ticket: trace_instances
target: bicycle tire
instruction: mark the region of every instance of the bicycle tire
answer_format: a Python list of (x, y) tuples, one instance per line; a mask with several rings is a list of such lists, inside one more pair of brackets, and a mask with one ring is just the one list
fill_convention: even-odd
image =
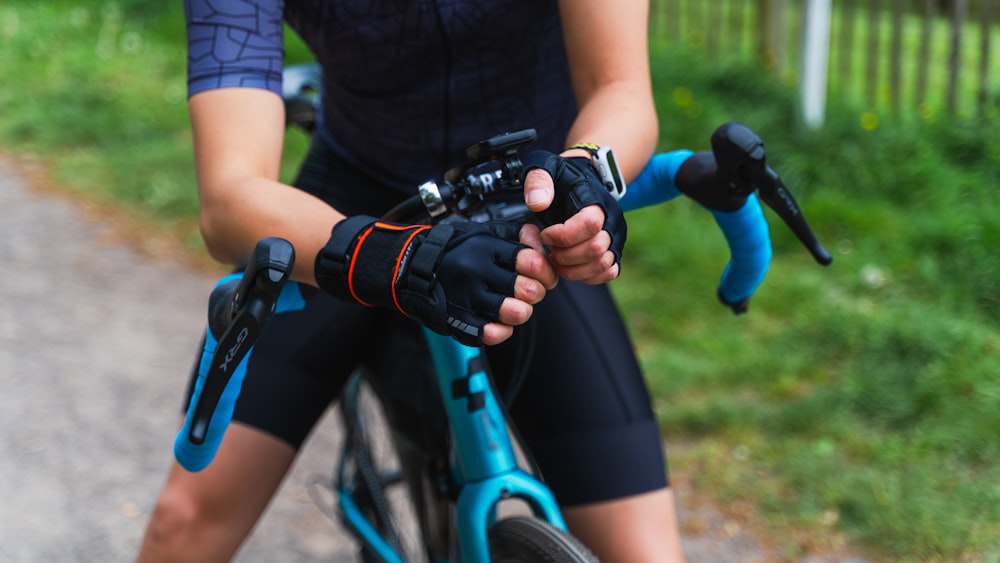
[(595, 563), (599, 560), (578, 539), (543, 520), (528, 516), (516, 516), (500, 520), (489, 529), (489, 545), (491, 558), (494, 563)]
[[(355, 407), (352, 413), (345, 413), (346, 430), (352, 434), (350, 441), (354, 443), (353, 466), (348, 468), (347, 480), (353, 481), (357, 500), (377, 528), (401, 555), (407, 563), (419, 563), (428, 561), (416, 515), (416, 511), (405, 481), (401, 476), (401, 466), (380, 399), (363, 379), (357, 392)], [(361, 556), (363, 561), (381, 561), (362, 547)]]

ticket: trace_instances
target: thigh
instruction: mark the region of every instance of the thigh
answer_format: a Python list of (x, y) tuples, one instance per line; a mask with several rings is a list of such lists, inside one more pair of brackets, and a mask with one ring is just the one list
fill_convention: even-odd
[[(336, 299), (324, 293), (302, 286), (309, 293), (303, 309), (276, 314), (255, 345), (249, 358), (242, 388), (233, 413), (233, 421), (269, 434), (283, 441), (297, 451), (317, 421), (337, 396), (350, 373), (375, 345), (378, 337), (378, 327), (389, 316), (387, 312)], [(188, 390), (188, 401), (196, 374), (196, 369)]]
[[(666, 487), (666, 469), (659, 433), (648, 392), (625, 326), (606, 285), (593, 286), (564, 281), (535, 308), (533, 357), (524, 382), (511, 408), (516, 423), (560, 503), (566, 505), (588, 504), (652, 491)], [(512, 368), (525, 344), (515, 340), (489, 351), (490, 363), (503, 379)]]
[[(307, 294), (305, 308), (275, 315), (255, 346), (248, 363), (246, 376), (234, 413), (234, 420), (278, 437), (298, 449), (319, 417), (338, 394), (351, 371), (378, 349), (379, 325), (389, 322), (396, 316), (392, 313), (337, 299), (314, 288), (299, 285)], [(362, 172), (337, 155), (317, 136), (302, 164), (294, 182), (295, 186), (321, 198), (346, 214), (379, 213), (393, 205), (400, 196), (377, 184)]]

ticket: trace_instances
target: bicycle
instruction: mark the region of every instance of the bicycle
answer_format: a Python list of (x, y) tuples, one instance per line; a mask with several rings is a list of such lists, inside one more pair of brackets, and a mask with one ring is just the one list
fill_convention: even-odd
[[(424, 329), (436, 374), (438, 416), (414, 425), (411, 414), (380, 382), (358, 373), (347, 383), (341, 403), (346, 436), (333, 483), (343, 523), (361, 543), (361, 560), (395, 562), (422, 560), (474, 562), (503, 561), (594, 562), (594, 556), (570, 534), (553, 495), (534, 469), (528, 449), (522, 447), (529, 469), (520, 468), (515, 450), (516, 434), (504, 406), (517, 392), (516, 378), (501, 395), (491, 379), (481, 350)], [(222, 278), (211, 294), (206, 342), (190, 408), (175, 443), (175, 456), (186, 469), (198, 471), (211, 461), (231, 417), (252, 347), (273, 314), (304, 306), (303, 287), (287, 280), (294, 261), (294, 249), (284, 239), (261, 240), (245, 271)], [(736, 211), (711, 210), (730, 245), (731, 257), (718, 288), (718, 298), (736, 314), (743, 313), (765, 274), (771, 258), (769, 231), (755, 192), (788, 224), (821, 265), (833, 260), (814, 236), (791, 193), (765, 161), (761, 140), (744, 125), (732, 123), (720, 127), (711, 138), (716, 175), (746, 202)], [(469, 165), (448, 172), (441, 183), (430, 181), (384, 217), (390, 221), (412, 221), (418, 215), (429, 221), (523, 220), (528, 214), (520, 192), (518, 150), (534, 139), (533, 130), (495, 136), (468, 149)], [(629, 188), (620, 202), (626, 211), (672, 199), (681, 194), (674, 182), (681, 165), (694, 155), (690, 150), (658, 154)], [(389, 497), (391, 490), (402, 485), (417, 510), (421, 536), (417, 542), (403, 541)], [(366, 419), (373, 412), (364, 405), (371, 399), (384, 410), (400, 467), (385, 465), (373, 451), (381, 447), (379, 434)], [(499, 517), (499, 504), (510, 499), (524, 501), (532, 514)]]

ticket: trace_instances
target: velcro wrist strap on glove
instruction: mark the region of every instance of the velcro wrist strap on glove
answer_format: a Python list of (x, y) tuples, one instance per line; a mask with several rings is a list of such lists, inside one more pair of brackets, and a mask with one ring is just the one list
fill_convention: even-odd
[(564, 222), (582, 209), (591, 205), (599, 205), (604, 212), (605, 220), (602, 228), (611, 236), (611, 250), (615, 255), (617, 264), (621, 265), (622, 250), (626, 241), (627, 229), (622, 210), (612, 195), (608, 192), (588, 157), (574, 157), (566, 158), (544, 151), (535, 151), (527, 154), (523, 161), (522, 183), (527, 173), (534, 168), (543, 168), (553, 179), (555, 190), (555, 196), (550, 206), (537, 215), (545, 226)]
[[(317, 280), (322, 288), (341, 298), (352, 299), (367, 306), (381, 306), (401, 310), (396, 293), (396, 282), (405, 269), (412, 250), (411, 245), (419, 234), (431, 228), (425, 225), (399, 225), (382, 222), (370, 216), (356, 216), (344, 220), (334, 227), (330, 240), (316, 259), (326, 261), (325, 267), (316, 269)], [(364, 263), (359, 265), (357, 260), (364, 255)]]
[(438, 333), (450, 335), (467, 345), (480, 345), (483, 325), (498, 320), (500, 306), (506, 296), (513, 296), (516, 277), (516, 254), (525, 246), (504, 237), (517, 233), (503, 224), (443, 223), (432, 227), (427, 225), (402, 225), (380, 221), (369, 216), (358, 216), (343, 220), (334, 227), (329, 242), (316, 256), (315, 273), (318, 285), (324, 290), (340, 298), (353, 300), (366, 305), (395, 309), (415, 319)]

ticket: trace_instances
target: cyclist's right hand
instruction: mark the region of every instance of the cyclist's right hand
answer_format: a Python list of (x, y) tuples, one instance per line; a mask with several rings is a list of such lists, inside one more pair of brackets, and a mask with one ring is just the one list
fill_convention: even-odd
[[(532, 313), (532, 306), (543, 298), (547, 288), (553, 288), (558, 276), (540, 251), (537, 235), (530, 230), (511, 223), (443, 223), (433, 226), (390, 223), (368, 216), (356, 216), (345, 219), (334, 226), (330, 239), (316, 257), (315, 274), (319, 287), (335, 296), (368, 305), (398, 310), (438, 333), (452, 336), (465, 345), (496, 344), (510, 337), (514, 326), (526, 322)], [(525, 243), (517, 241), (521, 232)]]
[(544, 226), (541, 236), (560, 274), (566, 278), (590, 284), (599, 284), (613, 280), (620, 274), (622, 250), (625, 245), (627, 230), (622, 211), (599, 177), (588, 157), (565, 157), (544, 151), (533, 151), (525, 156), (522, 173), (526, 202)]

